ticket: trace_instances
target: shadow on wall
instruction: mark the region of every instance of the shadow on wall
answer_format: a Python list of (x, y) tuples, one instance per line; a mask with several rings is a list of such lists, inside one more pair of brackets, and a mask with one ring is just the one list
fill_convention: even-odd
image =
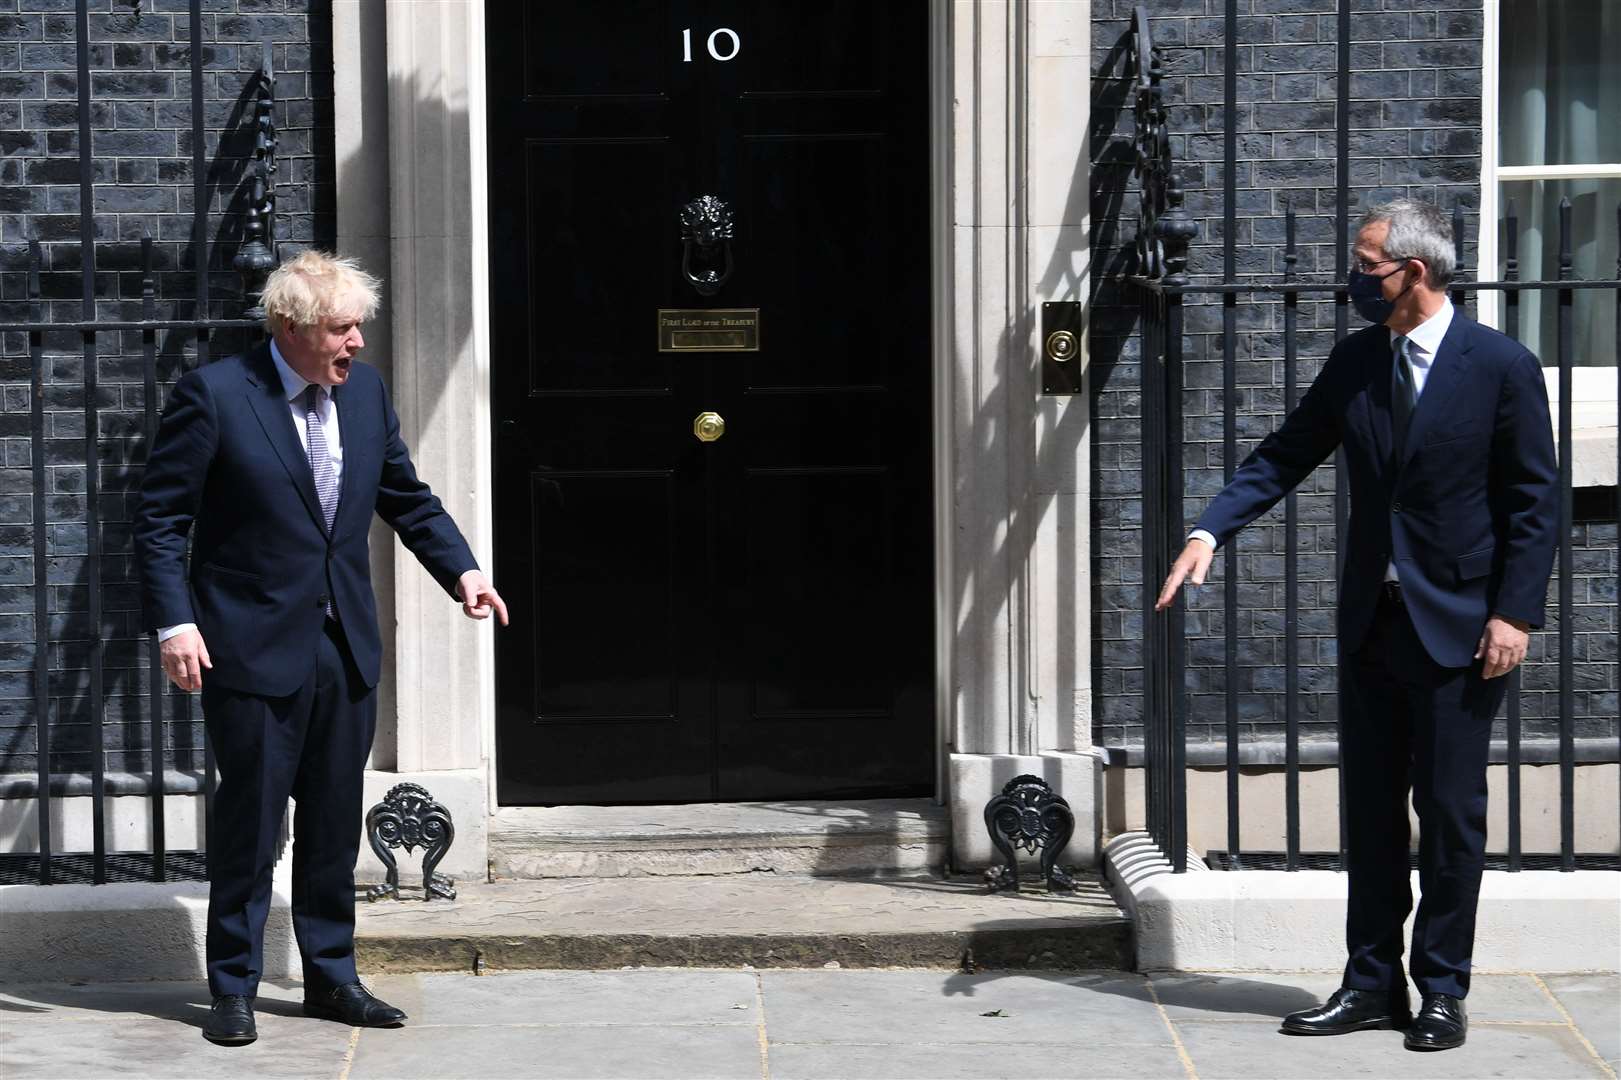
[[(1107, 540), (1111, 557), (1127, 557), (1119, 584), (1111, 584), (1104, 573), (1094, 572), (1091, 588), (1091, 662), (1095, 673), (1093, 738), (1105, 742), (1105, 647), (1111, 629), (1104, 620), (1115, 614), (1123, 621), (1120, 634), (1127, 644), (1142, 635), (1140, 590), (1146, 588), (1134, 564), (1142, 544), (1140, 499), (1125, 500), (1114, 496), (1134, 493), (1141, 478), (1131, 468), (1140, 464), (1140, 449), (1133, 445), (1141, 416), (1141, 337), (1136, 331), (1140, 313), (1136, 291), (1122, 279), (1136, 268), (1135, 234), (1139, 197), (1132, 180), (1136, 159), (1130, 69), (1130, 23), (1116, 42), (1096, 60), (1090, 114), (1090, 197), (1093, 263), (1088, 300), (1089, 395), (1097, 437), (1110, 445), (1094, 447), (1090, 480), (1095, 492), (1108, 498), (1094, 500), (1090, 524), (1094, 571), (1100, 570)], [(1132, 430), (1132, 441), (1122, 444), (1110, 425)], [(1133, 484), (1130, 493), (1114, 490), (1114, 480)], [(1104, 460), (1107, 450), (1117, 451), (1121, 460), (1112, 464)]]
[[(84, 405), (84, 357), (77, 332), (44, 334), (49, 482), (47, 501), (49, 576), (53, 593), (49, 626), (37, 629), (36, 641), (50, 648), (50, 743), (53, 775), (90, 774), (97, 751), (104, 753), (108, 773), (150, 774), (153, 748), (147, 637), (141, 624), (130, 524), (147, 455), (143, 343), (139, 332), (97, 336), (97, 452), (100, 522), (100, 623), (90, 625), (91, 571), (82, 419), (70, 411)], [(240, 77), (241, 86), (213, 143), (203, 176), (203, 202), (220, 207), (210, 216), (206, 266), (209, 302), (197, 304), (197, 257), (192, 243), (156, 235), (151, 249), (156, 316), (160, 318), (240, 318), (243, 284), (231, 264), (241, 244), (252, 191), (251, 168), (260, 80), (255, 73), (219, 72), (219, 81)], [(98, 318), (143, 318), (141, 240), (121, 239), (95, 245), (99, 292)], [(204, 351), (211, 359), (241, 351), (256, 339), (254, 332), (233, 328), (211, 331), (205, 348), (195, 330), (175, 328), (154, 333), (157, 386), (162, 396)], [(189, 697), (163, 684), (159, 688), (166, 752), (172, 766), (196, 782), (204, 762), (200, 711)], [(40, 287), (47, 304), (79, 296), (82, 253), (76, 242), (49, 243)], [(38, 753), (32, 724), (6, 729), (0, 758), (9, 762)], [(284, 210), (321, 218), (308, 190), (284, 201)], [(93, 643), (101, 642), (102, 698), (100, 712), (91, 685)]]
[[(986, 461), (1007, 463), (1006, 487), (994, 480), (984, 485), (988, 491), (1007, 490), (1005, 520), (965, 501), (960, 490), (953, 494), (958, 532), (953, 538), (954, 653), (959, 665), (957, 685), (985, 685), (973, 670), (988, 650), (1007, 638), (1014, 604), (1046, 610), (1037, 624), (1056, 646), (1055, 686), (1062, 692), (1085, 686), (1087, 657), (1077, 649), (1086, 629), (1075, 624), (1069, 599), (1088, 586), (1089, 569), (1081, 564), (1085, 477), (1074, 474), (1090, 433), (1090, 407), (1082, 400), (1041, 396), (1040, 352), (1032, 345), (1040, 326), (1039, 302), (1033, 302), (997, 337), (991, 364), (953, 360), (953, 371), (967, 366), (989, 373), (990, 384), (975, 403), (971, 384), (954, 388), (955, 472), (966, 482)], [(1066, 230), (1036, 279), (1019, 283), (1024, 296), (1056, 301), (1088, 301), (1084, 290), (1094, 269), (1086, 263), (1090, 246), (1072, 230)], [(826, 811), (814, 803), (782, 803), (780, 808), (799, 815), (836, 815), (843, 831), (882, 831), (894, 822), (894, 805), (847, 803)], [(1039, 702), (1039, 709), (1056, 712), (1059, 749), (1089, 738), (1087, 705), (1072, 694), (1063, 700)], [(992, 748), (996, 753), (1033, 754), (1045, 748), (1034, 701), (1012, 718), (1007, 744)], [(1092, 195), (1085, 180), (1091, 172), (1085, 150), (1072, 165), (1063, 221), (1083, 221)], [(1046, 581), (1034, 578), (1040, 526), (1055, 512), (1056, 560)], [(1040, 674), (1031, 667), (1040, 651), (1035, 645), (1014, 657), (1007, 683), (1034, 689)], [(993, 699), (998, 690), (986, 686), (980, 699), (958, 701), (961, 709), (1004, 712), (1008, 705)], [(827, 865), (810, 872), (835, 876), (851, 872), (837, 865), (830, 850)]]
[[(103, 736), (108, 770), (144, 774), (150, 771), (151, 733), (147, 636), (142, 632), (130, 526), (147, 450), (140, 382), (143, 370), (140, 336), (133, 333), (109, 349), (110, 335), (101, 335), (100, 387), (101, 576), (104, 713)], [(90, 681), (89, 565), (82, 472), (65, 482), (76, 493), (47, 502), (51, 521), (77, 517), (50, 527), (52, 566), (73, 566), (71, 586), (60, 588), (48, 635), (52, 653), (50, 726), (53, 773), (89, 773), (97, 745)], [(251, 193), (251, 128), (257, 83), (248, 79), (207, 169), (208, 198), (221, 198), (225, 209), (211, 220), (209, 260), (211, 318), (241, 317), (242, 281), (230, 265), (242, 242), (242, 226)], [(200, 777), (203, 761), (202, 711), (197, 695), (180, 693), (163, 680), (161, 690), (166, 748), (176, 769)], [(156, 259), (160, 287), (159, 316), (186, 318), (193, 310), (193, 259), (189, 244), (169, 266)], [(191, 330), (159, 331), (156, 349), (159, 394), (164, 401), (175, 380), (197, 363), (197, 338)], [(381, 255), (360, 254), (367, 269), (384, 280), (384, 305), (370, 331), (365, 359), (392, 375), (392, 357), (388, 354), (389, 274), (386, 220)], [(63, 404), (82, 402), (82, 365), (77, 334), (47, 335), (47, 370), (76, 384), (61, 387)], [(393, 535), (378, 521), (373, 532), (373, 579), (384, 635), (393, 627)], [(139, 295), (140, 244), (98, 244), (98, 265), (118, 272), (124, 281), (123, 296)], [(233, 329), (213, 332), (207, 353), (211, 361), (250, 347), (260, 335)], [(379, 744), (392, 759), (394, 691), (386, 672), (379, 690)], [(0, 760), (35, 751), (32, 726), (6, 728)], [(387, 174), (355, 154), (336, 164), (339, 182)], [(438, 384), (422, 383), (417, 398), (418, 415), (431, 415), (442, 396)], [(290, 197), (290, 181), (280, 180), (281, 206), (309, 209), (314, 185)], [(67, 453), (83, 459), (83, 438), (61, 440), (59, 450), (46, 444), (50, 462)], [(466, 320), (455, 321), (461, 336), (438, 342), (460, 351), (472, 329)], [(140, 300), (118, 300), (116, 317), (140, 318)], [(417, 116), (444, 105), (441, 100), (414, 92)], [(446, 128), (466, 132), (466, 110), (446, 112)], [(423, 477), (443, 491), (458, 478), (427, 475)], [(333, 237), (322, 228), (312, 246), (333, 249)], [(282, 257), (312, 245), (283, 240)], [(64, 486), (63, 470), (57, 470), (56, 487)]]

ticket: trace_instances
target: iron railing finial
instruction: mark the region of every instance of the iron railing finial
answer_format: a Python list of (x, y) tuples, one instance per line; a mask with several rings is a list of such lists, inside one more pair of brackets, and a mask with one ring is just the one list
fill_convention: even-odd
[(244, 316), (261, 320), (265, 315), (261, 302), (265, 279), (279, 262), (275, 215), (276, 199), (274, 176), (278, 170), (275, 118), (275, 76), (273, 62), (273, 42), (267, 38), (263, 44), (254, 122), (254, 160), (252, 168), (252, 184), (244, 222), (244, 240), (233, 262), (233, 268), (242, 276), (244, 297), (250, 304)]

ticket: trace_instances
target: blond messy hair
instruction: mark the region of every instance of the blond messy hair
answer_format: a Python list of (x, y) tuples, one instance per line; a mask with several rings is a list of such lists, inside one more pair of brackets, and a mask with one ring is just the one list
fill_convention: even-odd
[(267, 328), (274, 334), (290, 327), (311, 327), (331, 317), (353, 318), (363, 322), (374, 315), (380, 303), (380, 281), (362, 269), (356, 259), (307, 249), (278, 267), (269, 275), (262, 296)]

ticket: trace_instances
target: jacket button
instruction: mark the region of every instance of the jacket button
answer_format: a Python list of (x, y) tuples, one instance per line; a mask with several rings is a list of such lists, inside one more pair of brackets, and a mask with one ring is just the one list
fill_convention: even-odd
[(315, 606), (324, 610), (328, 603), (328, 599), (324, 594), (315, 600)]
[(1402, 509), (1401, 501), (1397, 501), (1393, 503), (1392, 510), (1396, 513), (1400, 513)]

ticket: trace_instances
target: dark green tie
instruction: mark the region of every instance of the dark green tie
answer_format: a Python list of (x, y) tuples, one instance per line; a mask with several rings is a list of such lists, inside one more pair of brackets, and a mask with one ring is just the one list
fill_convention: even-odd
[(1397, 468), (1404, 462), (1406, 442), (1415, 401), (1414, 382), (1409, 359), (1410, 340), (1405, 336), (1398, 336), (1393, 343), (1393, 364), (1391, 393), (1392, 411), (1392, 426)]

